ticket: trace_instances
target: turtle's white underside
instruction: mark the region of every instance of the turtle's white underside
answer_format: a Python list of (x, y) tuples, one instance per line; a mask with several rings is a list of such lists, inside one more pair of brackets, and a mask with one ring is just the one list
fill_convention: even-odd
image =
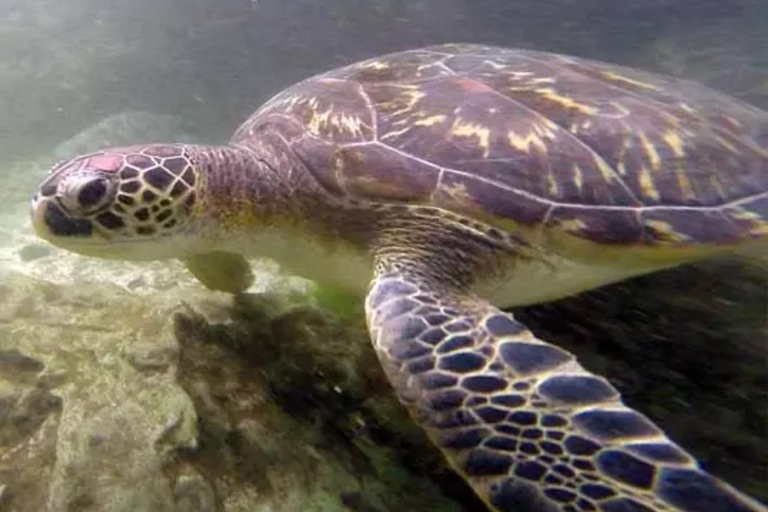
[[(505, 275), (479, 282), (474, 290), (478, 295), (502, 307), (531, 304), (553, 300), (663, 268), (675, 263), (631, 266), (623, 264), (610, 265), (603, 261), (588, 262), (571, 259), (550, 253), (545, 261), (510, 257)], [(321, 285), (326, 284), (363, 296), (373, 276), (372, 258), (369, 253), (342, 242), (325, 243), (312, 233), (304, 232), (266, 231), (245, 236), (231, 249), (246, 255), (271, 258), (279, 263), (286, 271), (312, 280)]]

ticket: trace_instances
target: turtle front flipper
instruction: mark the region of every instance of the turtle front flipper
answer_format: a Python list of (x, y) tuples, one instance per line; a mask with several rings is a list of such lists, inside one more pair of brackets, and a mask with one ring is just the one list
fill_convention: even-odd
[(231, 293), (239, 293), (244, 291), (253, 283), (254, 277), (248, 262), (241, 254), (219, 251), (211, 252), (192, 255), (182, 260), (189, 271), (204, 285), (209, 289)]
[(494, 511), (565, 511), (646, 512), (653, 511), (728, 512), (765, 511), (763, 506), (697, 467), (694, 458), (666, 437), (648, 418), (624, 405), (616, 389), (603, 378), (591, 374), (578, 364), (572, 354), (537, 338), (509, 314), (459, 290), (445, 280), (429, 278), (425, 268), (411, 272), (402, 264), (381, 269), (370, 289), (366, 302), (367, 322), (378, 355), (401, 400), (451, 462)]

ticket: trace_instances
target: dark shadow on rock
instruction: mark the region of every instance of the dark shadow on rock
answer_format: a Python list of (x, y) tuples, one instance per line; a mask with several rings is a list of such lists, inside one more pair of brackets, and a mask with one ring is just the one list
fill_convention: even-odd
[[(183, 457), (217, 487), (217, 494), (227, 494), (225, 475), (233, 484), (244, 479), (265, 493), (275, 492), (271, 479), (262, 471), (265, 464), (277, 465), (284, 471), (311, 477), (312, 467), (301, 444), (306, 442), (322, 457), (332, 457), (362, 482), (369, 478), (382, 480), (387, 485), (400, 479), (403, 486), (409, 478), (408, 474), (425, 475), (442, 494), (464, 505), (460, 510), (481, 512), (487, 510), (460, 477), (448, 470), (440, 454), (397, 402), (373, 352), (362, 324), (350, 327), (312, 307), (297, 306), (281, 312), (264, 296), (243, 295), (236, 298), (227, 321), (211, 322), (197, 312), (179, 314), (175, 319), (176, 334), (182, 346), (179, 381), (193, 399), (199, 415), (200, 449)], [(429, 493), (398, 491), (393, 483), (386, 510), (432, 510)], [(339, 502), (350, 510), (369, 511), (379, 510), (364, 488), (338, 494)], [(279, 450), (262, 436), (283, 436), (295, 434), (294, 453), (286, 453), (284, 444)]]
[[(62, 408), (62, 400), (51, 392), (46, 382), (38, 377), (44, 367), (43, 363), (13, 349), (0, 351), (0, 446), (0, 482), (4, 487), (0, 493), (0, 510), (35, 510), (44, 510), (48, 478), (56, 457), (56, 429)], [(48, 435), (40, 435), (39, 432), (48, 418), (53, 418), (47, 429)]]

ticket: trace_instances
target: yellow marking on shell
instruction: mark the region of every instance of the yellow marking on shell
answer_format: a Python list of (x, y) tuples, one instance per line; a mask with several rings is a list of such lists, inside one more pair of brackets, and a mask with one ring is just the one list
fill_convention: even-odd
[(680, 103), (679, 104), (680, 108), (684, 110), (689, 113), (694, 114), (698, 111), (695, 111), (697, 110), (686, 103), (682, 102)]
[(672, 150), (675, 156), (681, 158), (685, 156), (684, 144), (683, 140), (677, 132), (672, 130), (669, 130), (663, 134), (662, 138)]
[(549, 77), (536, 77), (528, 80), (528, 83), (533, 84), (551, 84), (556, 82), (555, 78)]
[[(397, 137), (406, 133), (410, 131), (412, 126), (408, 125), (404, 128), (399, 130), (391, 131), (379, 137), (382, 141), (385, 140)], [(404, 123), (398, 123), (401, 124), (406, 124)]]
[(559, 226), (563, 229), (568, 232), (575, 232), (577, 233), (583, 231), (587, 226), (582, 220), (578, 219), (568, 219), (559, 222)]
[(625, 137), (620, 150), (617, 160), (618, 161), (617, 168), (617, 172), (622, 176), (627, 174), (626, 163), (626, 156), (628, 152), (632, 146), (632, 141), (629, 137)]
[(732, 144), (723, 137), (716, 134), (715, 138), (719, 144), (732, 153), (737, 154), (739, 153), (738, 149)]
[(327, 124), (330, 117), (333, 111), (333, 107), (329, 107), (326, 111), (322, 112), (318, 112), (313, 110), (311, 119), (308, 124), (308, 128), (311, 132), (315, 134), (319, 134), (322, 128)]
[(761, 157), (768, 158), (768, 149), (765, 149), (760, 146), (756, 144), (754, 140), (749, 140), (751, 141), (747, 141), (749, 148), (759, 154)]
[(573, 109), (587, 115), (595, 115), (599, 110), (589, 105), (583, 104), (578, 102), (572, 98), (558, 94), (553, 88), (538, 88), (533, 91), (538, 94), (544, 99), (555, 103), (567, 109)]
[(709, 178), (710, 185), (715, 191), (717, 195), (721, 198), (725, 198), (726, 196), (725, 191), (720, 181), (717, 176), (711, 175)]
[(332, 107), (324, 112), (314, 114), (309, 122), (308, 127), (312, 133), (319, 134), (322, 130), (330, 125), (340, 131), (346, 133), (355, 137), (359, 137), (363, 135), (363, 127), (365, 123), (359, 117), (347, 114), (343, 112), (339, 114), (335, 114)]
[(409, 199), (408, 195), (409, 189), (405, 189), (394, 183), (387, 182), (385, 178), (383, 179), (377, 178), (370, 176), (356, 175), (354, 178), (355, 189), (362, 190), (366, 192), (393, 198), (401, 197), (399, 198)]
[(644, 150), (648, 157), (653, 171), (659, 170), (661, 161), (658, 153), (656, 148), (643, 132), (640, 132), (638, 135)]
[(456, 118), (451, 129), (451, 135), (459, 137), (473, 137), (477, 139), (479, 145), (483, 151), (483, 157), (488, 158), (490, 151), (490, 129), (479, 124), (471, 123), (462, 121), (460, 118)]
[(504, 63), (499, 63), (492, 60), (485, 60), (484, 63), (490, 66), (495, 70), (507, 70), (506, 74), (515, 80), (519, 80), (534, 75), (534, 72), (524, 71), (518, 71), (510, 69), (509, 65)]
[(659, 88), (652, 84), (645, 82), (632, 78), (613, 72), (602, 72), (603, 77), (610, 81), (621, 82), (632, 85), (649, 90), (656, 90)]
[(550, 119), (546, 117), (542, 117), (541, 120), (548, 129), (552, 131), (552, 132), (553, 138), (555, 133), (558, 129), (561, 129), (560, 126)]
[(644, 196), (657, 201), (660, 199), (660, 195), (656, 187), (650, 172), (644, 165), (640, 169), (638, 177), (639, 183)]
[(688, 176), (684, 169), (679, 168), (675, 170), (679, 187), (683, 198), (689, 200), (695, 198), (695, 193), (692, 187), (692, 185)]
[(508, 66), (504, 64), (501, 64), (497, 62), (490, 60), (484, 60), (483, 62), (496, 70), (499, 70), (507, 68)]
[(617, 173), (614, 169), (609, 166), (597, 153), (594, 157), (594, 160), (603, 178), (608, 182), (616, 179)]
[(658, 234), (663, 235), (665, 241), (670, 242), (683, 242), (690, 239), (688, 236), (675, 230), (673, 226), (666, 222), (657, 220), (648, 220), (644, 223)]
[(617, 101), (611, 101), (610, 104), (624, 117), (631, 115), (631, 111), (619, 102)]
[[(417, 86), (401, 86), (402, 92), (399, 94), (407, 100), (404, 106), (399, 109), (389, 113), (392, 117), (411, 112), (421, 99), (425, 97), (425, 93)], [(400, 106), (401, 102), (388, 102), (383, 106)]]
[(306, 105), (310, 110), (311, 117), (307, 124), (308, 129), (315, 134), (319, 134), (330, 126), (341, 132), (352, 136), (358, 138), (363, 136), (363, 130), (367, 125), (365, 121), (358, 116), (344, 112), (335, 113), (332, 105), (324, 111), (320, 112), (318, 110), (320, 103), (316, 97), (296, 97), (291, 99), (290, 103), (292, 107), (301, 104)]
[(336, 116), (332, 116), (330, 119), (331, 124), (342, 132), (345, 131), (353, 136), (358, 137), (362, 135), (362, 127), (364, 126), (364, 122), (358, 116), (354, 116), (343, 113)]
[(413, 124), (416, 126), (428, 126), (426, 127), (432, 126), (436, 124), (444, 122), (448, 117), (444, 115), (434, 115), (416, 120)]
[(511, 146), (517, 150), (529, 154), (532, 146), (536, 146), (542, 153), (547, 153), (547, 147), (540, 137), (537, 133), (531, 132), (522, 137), (516, 134), (512, 131), (508, 131), (508, 139)]
[(659, 112), (666, 121), (675, 127), (679, 126), (681, 122), (680, 118), (669, 112), (664, 110), (660, 110)]
[(469, 192), (465, 184), (459, 183), (454, 183), (448, 186), (443, 186), (443, 191), (452, 199), (468, 206), (475, 204), (475, 199)]
[(372, 61), (366, 62), (361, 65), (361, 68), (365, 69), (384, 70), (390, 68), (390, 64), (385, 61), (376, 60)]
[(572, 168), (574, 176), (574, 182), (580, 193), (582, 191), (583, 183), (583, 174), (581, 170), (579, 165), (574, 163)]
[(547, 176), (548, 187), (549, 189), (550, 195), (555, 196), (559, 195), (559, 188), (558, 183), (553, 174), (554, 173), (550, 171)]
[(742, 207), (738, 207), (733, 209), (734, 213), (733, 212), (733, 217), (740, 220), (757, 221), (762, 221), (762, 216), (757, 213), (750, 210), (745, 209)]
[(536, 123), (532, 123), (532, 128), (538, 135), (546, 138), (552, 140), (556, 138), (556, 131), (557, 127), (549, 119), (543, 118), (544, 124)]

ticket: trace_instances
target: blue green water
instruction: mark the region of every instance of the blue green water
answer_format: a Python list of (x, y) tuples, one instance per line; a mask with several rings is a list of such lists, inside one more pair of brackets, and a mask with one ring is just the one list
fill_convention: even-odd
[[(368, 345), (367, 334), (344, 297), (312, 292), (309, 282), (281, 274), (269, 263), (260, 264), (253, 293), (234, 306), (228, 297), (206, 292), (175, 263), (138, 264), (89, 260), (54, 249), (34, 239), (27, 220), (28, 200), (54, 160), (105, 145), (174, 140), (220, 142), (265, 99), (301, 78), (355, 60), (410, 47), (453, 41), (528, 47), (612, 61), (698, 81), (768, 109), (768, 3), (764, 0), (576, 0), (131, 0), (0, 0), (0, 511), (112, 511), (303, 511), (484, 510), (398, 407)], [(715, 473), (762, 500), (768, 500), (768, 409), (766, 364), (768, 283), (764, 257), (744, 261), (729, 260), (660, 274), (555, 304), (528, 308), (518, 313), (533, 329), (575, 351), (588, 367), (611, 378), (632, 404), (653, 417)], [(349, 312), (314, 309), (313, 297)]]

